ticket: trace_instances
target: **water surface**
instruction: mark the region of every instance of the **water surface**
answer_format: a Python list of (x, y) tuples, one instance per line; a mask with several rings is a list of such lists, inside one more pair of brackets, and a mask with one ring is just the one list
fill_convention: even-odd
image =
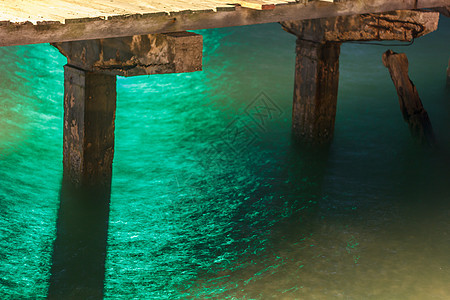
[[(450, 295), (450, 187), (449, 183), (450, 151), (450, 98), (445, 86), (445, 74), (450, 51), (450, 21), (442, 18), (440, 30), (418, 40), (410, 47), (392, 47), (396, 51), (408, 53), (410, 73), (432, 121), (439, 145), (437, 150), (426, 149), (413, 141), (402, 119), (395, 90), (380, 57), (389, 46), (346, 44), (342, 46), (339, 95), (335, 137), (329, 151), (307, 151), (292, 142), (290, 128), (296, 39), (275, 24), (200, 31), (205, 40), (204, 71), (197, 73), (118, 78), (116, 141), (105, 276), (105, 299), (182, 299), (186, 298), (257, 299), (448, 299)], [(0, 60), (3, 67), (0, 84), (0, 294), (2, 299), (44, 298), (48, 291), (62, 176), (62, 106), (64, 57), (48, 44), (0, 48)], [(246, 113), (262, 102), (271, 104), (273, 114), (263, 125)], [(237, 127), (242, 134), (235, 140), (231, 134)]]

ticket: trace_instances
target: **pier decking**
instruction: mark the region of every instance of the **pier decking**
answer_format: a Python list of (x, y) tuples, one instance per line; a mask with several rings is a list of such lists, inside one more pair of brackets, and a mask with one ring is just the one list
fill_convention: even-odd
[(376, 13), (399, 10), (450, 6), (450, 0), (342, 0), (338, 1), (328, 0), (204, 0), (197, 1), (179, 0), (160, 1), (146, 0), (94, 0), (90, 1), (74, 0), (2, 0), (0, 4), (0, 46), (18, 45), (118, 37), (157, 33), (178, 32), (182, 31), (286, 21), (311, 19), (369, 13)]

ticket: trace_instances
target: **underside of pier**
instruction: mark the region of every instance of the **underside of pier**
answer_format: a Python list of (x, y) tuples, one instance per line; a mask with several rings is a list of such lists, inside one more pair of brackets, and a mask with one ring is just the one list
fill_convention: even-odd
[(339, 57), (341, 44), (350, 41), (396, 40), (410, 41), (437, 29), (439, 13), (448, 12), (448, 0), (348, 0), (344, 1), (322, 0), (243, 0), (167, 1), (163, 3), (147, 0), (103, 0), (81, 2), (71, 0), (43, 1), (25, 0), (21, 1), (5, 0), (0, 3), (0, 46), (18, 45), (51, 42), (69, 61), (65, 67), (64, 122), (64, 178), (77, 186), (107, 184), (111, 183), (112, 165), (114, 153), (114, 125), (116, 104), (116, 76), (131, 76), (201, 71), (203, 45), (201, 35), (185, 32), (191, 30), (279, 22), (285, 30), (297, 36), (295, 77), (293, 107), (293, 135), (306, 144), (328, 144), (333, 136), (339, 80)]
[(167, 1), (135, 0), (124, 1), (116, 0), (79, 1), (71, 0), (45, 1), (25, 0), (2, 0), (0, 4), (0, 46), (110, 38), (204, 29), (299, 20), (304, 20), (394, 11), (429, 8), (441, 8), (449, 6), (449, 0), (403, 0), (399, 1), (385, 0), (247, 0), (217, 0), (187, 1), (171, 0)]

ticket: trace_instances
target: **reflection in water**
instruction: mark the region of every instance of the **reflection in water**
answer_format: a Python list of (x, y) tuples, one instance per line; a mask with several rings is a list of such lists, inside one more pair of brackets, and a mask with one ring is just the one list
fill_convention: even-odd
[(105, 187), (95, 187), (76, 189), (67, 183), (63, 183), (60, 195), (60, 205), (57, 223), (57, 231), (52, 261), (50, 284), (48, 294), (48, 299), (103, 299), (103, 294), (108, 225), (110, 196), (110, 185)]

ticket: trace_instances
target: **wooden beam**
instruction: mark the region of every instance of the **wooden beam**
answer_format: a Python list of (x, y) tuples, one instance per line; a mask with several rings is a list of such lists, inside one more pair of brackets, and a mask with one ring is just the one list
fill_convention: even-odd
[(274, 10), (256, 10), (238, 7), (234, 10), (203, 11), (186, 13), (163, 13), (114, 16), (103, 19), (93, 18), (74, 21), (63, 24), (56, 22), (44, 22), (37, 25), (28, 22), (22, 23), (0, 22), (0, 46), (4, 46), (67, 41), (83, 40), (163, 33), (246, 25), (296, 20), (301, 20), (371, 13), (376, 13), (406, 9), (440, 7), (448, 5), (448, 0), (404, 0), (400, 1), (384, 0), (362, 0), (331, 3), (317, 1), (276, 6)]
[(68, 60), (68, 64), (83, 70), (100, 74), (125, 76), (127, 77), (131, 76), (174, 73), (194, 72), (202, 70), (202, 59), (203, 41), (202, 36), (194, 33), (186, 32), (177, 32), (179, 33), (158, 34), (94, 40), (57, 43), (52, 43)]
[(342, 16), (322, 19), (306, 20), (282, 22), (280, 23), (286, 31), (306, 40), (320, 42), (324, 41), (331, 42), (364, 41), (380, 41), (387, 40), (410, 41), (415, 38), (420, 37), (437, 30), (439, 21), (439, 12), (427, 12), (419, 11), (403, 10), (377, 14), (370, 14), (347, 16)]
[(53, 44), (68, 58), (68, 63), (65, 67), (64, 94), (64, 139), (63, 148), (64, 180), (76, 187), (93, 186), (107, 186), (111, 184), (114, 149), (114, 125), (116, 105), (116, 75), (129, 76), (169, 73), (191, 72), (201, 70), (202, 52), (202, 36), (193, 33), (181, 32), (180, 33), (147, 35), (122, 38), (67, 42)]
[(450, 17), (450, 6), (445, 6), (447, 7), (440, 7), (433, 9), (433, 11), (437, 11), (438, 12), (442, 15), (448, 17)]
[(426, 34), (437, 29), (439, 17), (439, 12), (396, 11), (385, 14), (370, 14), (350, 16), (343, 16), (321, 19), (280, 22), (285, 30), (297, 36), (297, 55), (295, 73), (295, 81), (292, 118), (293, 133), (297, 140), (307, 144), (325, 144), (330, 142), (333, 136), (336, 111), (339, 76), (339, 62), (340, 46), (342, 42), (360, 40), (396, 40), (407, 41)]

